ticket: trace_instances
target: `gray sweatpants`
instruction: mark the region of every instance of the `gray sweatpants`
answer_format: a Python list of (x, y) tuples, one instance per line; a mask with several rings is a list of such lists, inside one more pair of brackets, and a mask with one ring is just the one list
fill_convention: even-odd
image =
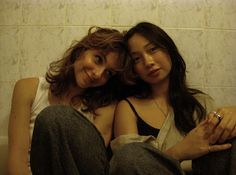
[[(80, 113), (74, 109), (70, 107), (59, 105), (52, 105), (41, 111), (36, 120), (33, 135), (31, 149), (31, 167), (33, 175), (118, 175), (183, 175), (184, 173), (178, 162), (164, 154), (160, 151), (145, 143), (132, 143), (124, 146), (114, 154), (110, 162), (110, 169), (107, 153), (103, 139), (97, 128)], [(236, 142), (234, 138), (232, 149), (227, 151), (209, 154), (193, 161), (194, 175), (236, 175)]]
[(126, 145), (125, 145), (115, 152), (110, 162), (110, 175), (184, 175), (184, 173), (180, 167), (180, 166), (179, 162), (164, 154), (163, 153), (152, 146), (146, 143), (143, 143), (137, 142), (135, 143), (130, 143)]
[[(132, 143), (125, 145), (118, 150), (113, 156), (110, 162), (110, 175), (123, 175), (121, 174), (130, 175), (182, 175), (186, 173), (181, 169), (179, 162), (164, 154), (160, 151), (148, 144), (144, 143), (136, 143)], [(236, 138), (230, 141), (233, 146), (232, 148), (224, 151), (210, 153), (197, 159), (193, 160), (193, 171), (187, 174), (196, 175), (236, 175)]]
[(230, 142), (232, 145), (231, 149), (226, 150), (218, 152), (213, 152), (201, 157), (194, 160), (193, 161), (193, 169), (194, 175), (236, 175), (236, 140), (234, 137), (234, 139), (227, 141)]
[(102, 136), (93, 124), (79, 112), (70, 107), (59, 105), (52, 105), (41, 111), (36, 120), (32, 140), (30, 160), (31, 168), (33, 175), (108, 175), (109, 164), (105, 145)]

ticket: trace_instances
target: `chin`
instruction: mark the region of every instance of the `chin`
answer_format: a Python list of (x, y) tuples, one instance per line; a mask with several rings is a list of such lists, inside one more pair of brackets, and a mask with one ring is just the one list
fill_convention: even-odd
[(80, 84), (79, 87), (83, 89), (85, 89), (90, 87), (92, 87), (85, 84)]
[(81, 82), (78, 80), (76, 80), (76, 84), (75, 85), (80, 88), (85, 89), (83, 88), (87, 88), (87, 85), (85, 83)]

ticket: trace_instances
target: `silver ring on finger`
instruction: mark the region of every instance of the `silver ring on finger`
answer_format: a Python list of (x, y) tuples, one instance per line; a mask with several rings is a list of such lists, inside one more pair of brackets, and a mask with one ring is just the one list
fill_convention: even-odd
[(213, 111), (214, 117), (216, 117), (217, 118), (219, 122), (223, 119), (223, 117), (215, 111)]

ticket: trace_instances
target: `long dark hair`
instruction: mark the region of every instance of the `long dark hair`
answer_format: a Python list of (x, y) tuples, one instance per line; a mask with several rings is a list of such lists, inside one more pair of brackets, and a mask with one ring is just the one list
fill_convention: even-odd
[[(62, 96), (68, 92), (70, 86), (75, 84), (75, 77), (74, 72), (73, 65), (76, 59), (87, 50), (91, 49), (95, 49), (100, 50), (104, 53), (113, 52), (117, 52), (119, 55), (120, 63), (121, 68), (125, 67), (127, 63), (127, 51), (123, 41), (123, 34), (117, 30), (113, 29), (96, 27), (91, 27), (88, 32), (88, 34), (79, 41), (76, 41), (64, 54), (62, 58), (57, 61), (51, 63), (48, 70), (46, 74), (46, 79), (50, 84), (50, 89), (53, 95), (58, 97)], [(112, 84), (120, 82), (119, 74), (112, 77), (108, 81), (105, 85), (98, 87), (85, 89), (82, 94), (79, 94), (73, 97), (71, 101), (71, 105), (75, 105), (77, 100), (75, 99), (80, 99), (84, 103), (86, 107), (84, 110), (87, 111), (94, 112), (98, 107), (105, 106), (113, 102), (121, 97), (119, 89), (115, 88)]]
[[(170, 72), (169, 93), (169, 97), (170, 103), (173, 108), (175, 116), (175, 124), (178, 130), (183, 133), (187, 133), (196, 126), (196, 122), (193, 117), (195, 110), (199, 121), (202, 120), (206, 114), (206, 110), (194, 96), (194, 95), (199, 94), (204, 94), (199, 90), (187, 87), (186, 78), (186, 65), (184, 60), (180, 54), (173, 40), (169, 37), (167, 33), (159, 27), (151, 23), (145, 22), (141, 22), (127, 31), (124, 37), (127, 48), (128, 46), (128, 40), (136, 33), (144, 37), (156, 46), (166, 51), (169, 55), (172, 63), (172, 67)], [(149, 84), (138, 78), (134, 78), (135, 74), (133, 69), (129, 69), (130, 71), (125, 72), (126, 76), (125, 79), (129, 82), (135, 79), (135, 85), (130, 86), (130, 90), (131, 94), (139, 98), (145, 98), (151, 95), (151, 89)]]

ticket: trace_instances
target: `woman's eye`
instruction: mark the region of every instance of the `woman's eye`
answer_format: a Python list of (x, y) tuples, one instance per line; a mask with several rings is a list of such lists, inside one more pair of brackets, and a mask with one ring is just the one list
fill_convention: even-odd
[(95, 55), (95, 62), (98, 63), (98, 64), (103, 62), (103, 58), (101, 56), (97, 55)]
[(153, 47), (149, 49), (150, 53), (154, 53), (159, 49), (157, 47)]
[(138, 56), (134, 57), (133, 58), (133, 59), (135, 63), (139, 61), (140, 59), (140, 57), (136, 57)]
[(108, 77), (112, 77), (115, 73), (113, 71), (109, 70), (108, 71), (107, 69), (106, 74)]

